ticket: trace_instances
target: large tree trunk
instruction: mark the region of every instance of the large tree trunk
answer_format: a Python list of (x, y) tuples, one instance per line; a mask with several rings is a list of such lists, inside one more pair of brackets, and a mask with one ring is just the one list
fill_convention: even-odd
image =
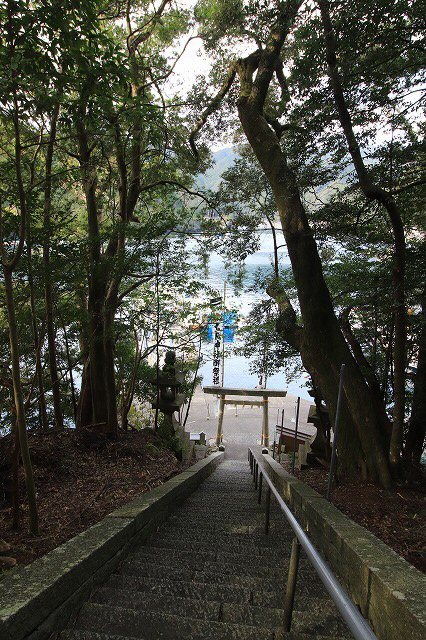
[[(312, 352), (306, 337), (304, 328), (296, 324), (296, 314), (280, 282), (277, 280), (268, 287), (267, 292), (277, 303), (279, 310), (279, 315), (276, 328), (279, 334), (295, 349), (300, 353), (303, 365), (311, 377), (315, 386), (321, 388), (322, 395), (325, 399), (332, 418), (334, 417), (337, 405), (337, 388), (333, 376), (325, 376)], [(342, 404), (341, 413), (341, 421), (344, 427), (339, 436), (340, 475), (355, 476), (361, 471), (364, 478), (366, 474), (366, 468), (361, 444), (355, 424), (346, 404)]]
[(61, 404), (59, 379), (57, 363), (56, 336), (54, 318), (53, 288), (52, 283), (50, 257), (51, 235), (52, 231), (51, 224), (52, 175), (52, 169), (54, 146), (56, 135), (57, 120), (59, 113), (59, 103), (55, 108), (52, 117), (46, 156), (45, 171), (44, 204), (44, 230), (43, 253), (44, 272), (45, 282), (45, 300), (49, 366), (53, 401), (55, 425), (57, 429), (63, 429), (63, 416)]
[(341, 125), (347, 141), (349, 152), (352, 158), (362, 192), (370, 200), (374, 200), (381, 204), (387, 212), (394, 236), (394, 264), (392, 273), (393, 283), (394, 313), (394, 328), (395, 332), (393, 356), (394, 368), (394, 394), (393, 427), (389, 455), (391, 465), (396, 470), (399, 464), (403, 441), (403, 434), (405, 414), (405, 377), (406, 355), (406, 320), (405, 297), (405, 279), (406, 257), (405, 236), (401, 213), (392, 195), (373, 182), (362, 157), (361, 151), (354, 133), (351, 117), (346, 102), (338, 69), (336, 51), (336, 44), (330, 16), (330, 2), (326, 0), (320, 0), (319, 4), (324, 28), (328, 73), (336, 107)]
[[(81, 427), (90, 424), (105, 424), (107, 432), (115, 436), (118, 428), (114, 362), (114, 319), (116, 307), (114, 303), (110, 302), (108, 282), (109, 272), (107, 261), (103, 259), (102, 252), (96, 191), (97, 175), (96, 168), (93, 163), (84, 121), (85, 113), (83, 104), (76, 124), (79, 143), (81, 172), (85, 195), (88, 224), (89, 254), (88, 311), (88, 354), (89, 360), (87, 371), (90, 389), (92, 410), (90, 422), (81, 419), (88, 418), (88, 411), (82, 411), (79, 415)], [(107, 251), (107, 260), (112, 260), (116, 252), (116, 240), (113, 236)], [(85, 388), (82, 403), (87, 401)]]
[[(279, 141), (265, 119), (255, 100), (243, 94), (237, 103), (241, 123), (248, 140), (268, 179), (274, 194), (295, 279), (304, 326), (304, 347), (332, 416), (335, 415), (337, 389), (341, 364), (345, 362), (347, 373), (344, 389), (347, 405), (357, 430), (369, 476), (373, 481), (378, 481), (384, 486), (390, 486), (390, 478), (384, 439), (378, 426), (378, 418), (371, 393), (351, 354), (340, 329), (324, 277), (317, 247), (304, 210), (295, 178), (280, 147)], [(342, 428), (340, 444), (348, 451), (343, 464), (349, 464), (351, 444), (348, 440), (347, 428)], [(265, 73), (266, 60), (262, 70), (259, 66), (258, 74)], [(271, 59), (272, 75), (277, 62)], [(358, 460), (358, 465), (362, 468), (363, 460)]]
[(240, 85), (240, 96), (238, 100), (238, 113), (245, 134), (272, 188), (280, 218), (296, 284), (303, 323), (303, 348), (300, 353), (305, 354), (307, 369), (313, 371), (333, 418), (335, 414), (337, 393), (341, 364), (347, 365), (344, 389), (346, 404), (362, 448), (362, 457), (354, 450), (355, 463), (351, 459), (351, 441), (356, 437), (348, 430), (348, 424), (343, 421), (340, 436), (340, 445), (347, 453), (343, 464), (357, 464), (362, 468), (365, 464), (369, 477), (387, 487), (391, 483), (385, 435), (381, 432), (373, 398), (341, 332), (324, 276), (316, 244), (303, 206), (295, 177), (280, 146), (279, 137), (283, 129), (281, 123), (263, 114), (272, 78), (275, 74), (282, 87), (286, 90), (282, 67), (281, 50), (301, 4), (301, 0), (291, 0), (281, 5), (280, 12), (271, 30), (266, 47), (232, 63), (228, 74), (222, 87), (206, 108), (191, 133), (190, 144), (196, 154), (195, 137), (211, 113), (216, 110), (229, 90), (238, 74)]

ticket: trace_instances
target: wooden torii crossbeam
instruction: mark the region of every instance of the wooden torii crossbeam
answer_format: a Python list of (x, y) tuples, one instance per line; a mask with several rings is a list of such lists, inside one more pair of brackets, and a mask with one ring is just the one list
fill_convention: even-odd
[[(268, 400), (272, 397), (284, 397), (288, 394), (286, 390), (253, 389), (213, 386), (207, 386), (203, 388), (204, 393), (219, 396), (220, 400), (218, 422), (216, 442), (218, 446), (222, 443), (223, 437), (223, 428), (224, 408), (225, 404), (240, 405), (248, 404), (262, 406), (263, 408), (263, 416), (261, 442), (262, 446), (269, 447), (269, 433), (268, 410)], [(245, 400), (227, 399), (227, 396), (244, 396), (261, 398), (261, 400), (251, 400), (248, 402)]]

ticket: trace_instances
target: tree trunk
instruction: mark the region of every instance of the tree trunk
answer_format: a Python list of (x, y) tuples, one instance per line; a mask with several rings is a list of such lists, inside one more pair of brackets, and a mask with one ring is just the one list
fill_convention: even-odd
[(34, 284), (32, 268), (32, 252), (29, 225), (29, 220), (27, 223), (27, 249), (28, 271), (28, 281), (30, 292), (30, 297), (31, 319), (33, 335), (36, 370), (36, 374), (38, 389), (38, 400), (40, 427), (44, 431), (49, 431), (49, 426), (47, 414), (45, 393), (43, 377), (43, 371), (41, 359), (41, 349), (42, 343), (37, 324), (37, 317), (34, 290)]
[(114, 330), (115, 304), (107, 305), (105, 310), (104, 339), (105, 363), (105, 380), (107, 405), (108, 425), (108, 432), (112, 437), (116, 438), (118, 434), (118, 425), (117, 394), (115, 376), (115, 360), (114, 353), (115, 347)]
[[(383, 441), (373, 398), (341, 332), (333, 307), (329, 291), (325, 281), (317, 248), (301, 199), (296, 179), (280, 146), (279, 137), (283, 129), (282, 125), (264, 114), (265, 107), (272, 78), (276, 75), (284, 94), (286, 89), (282, 69), (281, 51), (301, 4), (301, 0), (288, 1), (282, 5), (265, 47), (257, 50), (245, 58), (234, 61), (221, 88), (201, 115), (191, 133), (190, 146), (197, 154), (194, 139), (210, 115), (216, 111), (238, 75), (240, 86), (240, 94), (237, 102), (239, 118), (245, 134), (271, 186), (279, 214), (295, 280), (303, 322), (303, 348), (301, 352), (306, 361), (305, 367), (314, 373), (332, 415), (335, 415), (337, 394), (341, 365), (345, 363), (347, 375), (344, 386), (346, 404), (356, 430), (352, 434), (348, 428), (348, 424), (343, 421), (339, 444), (348, 453), (344, 463), (350, 463), (365, 466), (370, 478), (386, 487), (391, 483), (386, 445)], [(351, 440), (361, 443), (363, 456), (358, 456), (356, 449), (351, 459), (350, 450)]]
[[(311, 377), (315, 386), (321, 388), (321, 392), (326, 401), (332, 421), (334, 419), (337, 405), (337, 394), (338, 388), (333, 377), (327, 375), (318, 364), (307, 341), (304, 328), (296, 324), (296, 314), (279, 280), (268, 286), (267, 293), (277, 301), (280, 313), (277, 323), (277, 331), (290, 345), (300, 353), (303, 365)], [(361, 443), (356, 427), (345, 402), (341, 408), (341, 421), (346, 427), (340, 432), (339, 441), (340, 474), (352, 477), (358, 475), (360, 471), (365, 475), (365, 465)]]
[(77, 408), (77, 414), (76, 429), (92, 424), (92, 393), (91, 388), (90, 365), (90, 361), (87, 356), (83, 366), (81, 386)]
[(4, 265), (3, 269), (5, 285), (5, 291), (9, 331), (10, 348), (12, 369), (13, 390), (16, 415), (16, 422), (25, 477), (29, 509), (30, 529), (34, 535), (38, 535), (38, 517), (34, 479), (29, 449), (28, 442), (24, 404), (20, 373), (19, 357), (18, 336), (15, 309), (12, 276), (12, 270)]
[(57, 363), (56, 340), (54, 320), (53, 286), (52, 285), (50, 255), (50, 247), (52, 230), (51, 225), (51, 205), (52, 183), (52, 169), (54, 146), (56, 135), (56, 129), (59, 112), (59, 103), (55, 108), (52, 116), (49, 139), (46, 156), (45, 169), (44, 208), (44, 228), (43, 257), (45, 284), (45, 300), (49, 366), (54, 412), (55, 426), (58, 430), (63, 428), (63, 416), (61, 404), (59, 380)]
[(121, 414), (121, 426), (123, 430), (127, 430), (128, 426), (128, 415), (133, 401), (135, 389), (137, 373), (142, 359), (142, 348), (139, 344), (137, 332), (134, 328), (135, 348), (135, 356), (131, 375), (127, 387), (127, 389), (123, 383), (123, 388)]
[(330, 16), (330, 4), (328, 0), (321, 0), (319, 3), (324, 31), (328, 73), (340, 122), (346, 138), (349, 152), (352, 158), (362, 191), (369, 200), (375, 200), (385, 208), (391, 224), (394, 238), (394, 264), (392, 273), (393, 283), (395, 335), (393, 356), (394, 370), (394, 395), (393, 426), (390, 444), (389, 456), (391, 465), (395, 471), (398, 467), (402, 450), (405, 413), (405, 377), (406, 355), (406, 320), (405, 297), (405, 280), (406, 258), (405, 236), (401, 213), (392, 195), (377, 185), (373, 183), (362, 157), (360, 149), (353, 130), (351, 117), (348, 110), (338, 69), (336, 51), (336, 44)]
[[(13, 285), (13, 273), (22, 255), (26, 234), (26, 224), (28, 218), (26, 196), (22, 173), (22, 151), (18, 101), (15, 88), (13, 94), (13, 119), (15, 138), (15, 156), (14, 160), (16, 180), (19, 198), (20, 210), (19, 240), (13, 252), (12, 256), (8, 259), (4, 244), (3, 236), (0, 240), (1, 260), (3, 268), (5, 293), (8, 321), (14, 402), (16, 415), (16, 422), (25, 477), (29, 510), (30, 530), (34, 535), (38, 535), (38, 517), (35, 487), (27, 436), (25, 410), (20, 371), (18, 334), (16, 318)], [(0, 201), (0, 221), (2, 215)]]
[(20, 526), (20, 506), (19, 483), (19, 467), (20, 449), (19, 434), (16, 420), (14, 418), (12, 432), (13, 439), (12, 458), (12, 529), (19, 530)]
[(379, 383), (373, 369), (365, 356), (359, 343), (352, 331), (349, 319), (350, 308), (344, 310), (340, 316), (340, 324), (346, 340), (351, 349), (355, 359), (371, 391), (375, 401), (378, 415), (380, 419), (381, 426), (386, 437), (390, 440), (392, 432), (392, 425), (387, 415)]
[(107, 266), (102, 263), (100, 233), (96, 194), (96, 170), (92, 163), (87, 132), (84, 124), (85, 112), (83, 103), (76, 124), (79, 144), (81, 173), (84, 190), (88, 223), (89, 257), (88, 300), (88, 316), (89, 342), (88, 346), (90, 363), (89, 367), (92, 413), (90, 422), (80, 425), (107, 423), (108, 419), (108, 406), (109, 400), (106, 395), (105, 374), (106, 366), (104, 344), (104, 305), (106, 294), (106, 276), (104, 272)]
[[(378, 481), (384, 486), (390, 486), (390, 478), (385, 446), (378, 427), (378, 418), (371, 394), (350, 352), (341, 332), (324, 278), (316, 244), (303, 207), (294, 174), (289, 168), (277, 138), (253, 100), (243, 94), (238, 101), (239, 117), (245, 133), (268, 179), (274, 194), (295, 279), (304, 326), (304, 346), (321, 389), (332, 416), (335, 415), (338, 383), (341, 364), (346, 363), (347, 376), (344, 388), (347, 405), (357, 430), (369, 476), (374, 481)], [(345, 463), (349, 462), (351, 442), (346, 442), (347, 430), (342, 428), (340, 444), (348, 452)]]
[(75, 389), (73, 371), (73, 365), (71, 361), (69, 346), (68, 336), (66, 328), (65, 323), (62, 317), (61, 318), (62, 326), (64, 334), (65, 344), (69, 375), (70, 379), (71, 393), (71, 397), (73, 412), (74, 420), (76, 424), (77, 421), (77, 405)]
[(407, 437), (403, 454), (405, 459), (415, 464), (419, 464), (424, 448), (426, 432), (426, 306), (423, 302), (421, 315), (422, 317), (422, 325), (420, 330), (419, 349), (417, 368), (414, 383), (414, 390), (411, 415), (410, 417)]

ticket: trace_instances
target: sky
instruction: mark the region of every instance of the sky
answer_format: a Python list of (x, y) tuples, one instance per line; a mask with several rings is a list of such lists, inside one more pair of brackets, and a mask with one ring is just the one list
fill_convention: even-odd
[[(204, 50), (201, 39), (197, 38), (189, 43), (185, 51), (180, 59), (177, 63), (171, 81), (171, 87), (175, 87), (180, 86), (185, 94), (190, 90), (197, 75), (202, 75), (207, 76), (210, 70), (211, 66), (208, 56)], [(176, 5), (185, 9), (193, 9), (196, 3), (196, 0), (177, 0)], [(184, 46), (189, 36), (196, 36), (198, 30), (195, 28), (189, 34), (185, 34), (180, 43), (181, 50)]]
[[(189, 94), (197, 76), (202, 76), (207, 77), (212, 67), (211, 61), (203, 46), (201, 39), (199, 38), (190, 41), (182, 56), (178, 61), (164, 93), (170, 97), (177, 91), (184, 96)], [(210, 149), (214, 152), (229, 147), (233, 146), (232, 141), (227, 139), (219, 139), (210, 145)], [(170, 48), (170, 58), (174, 59), (176, 55), (173, 55), (176, 50), (180, 52), (184, 47), (189, 36), (196, 36), (198, 30), (194, 29), (193, 31), (185, 35), (181, 40), (178, 47)], [(187, 9), (193, 9), (196, 3), (196, 0), (178, 0), (174, 5)]]

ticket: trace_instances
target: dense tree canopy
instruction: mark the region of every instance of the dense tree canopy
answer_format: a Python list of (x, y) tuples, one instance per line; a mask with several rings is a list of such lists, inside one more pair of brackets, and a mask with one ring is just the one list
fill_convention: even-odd
[[(201, 259), (217, 248), (237, 270), (258, 244), (258, 226), (267, 225), (274, 237), (281, 226), (292, 269), (283, 270), (276, 250), (270, 273), (251, 284), (266, 295), (248, 318), (242, 353), (256, 353), (255, 369), (266, 375), (281, 368), (305, 368), (319, 397), (327, 402), (334, 420), (340, 365), (346, 363), (344, 425), (339, 454), (344, 472), (364, 475), (387, 486), (401, 473), (401, 457), (411, 464), (421, 461), (425, 432), (425, 314), (424, 68), (424, 13), (418, 0), (343, 2), (313, 1), (201, 0), (189, 9), (171, 0), (123, 2), (93, 1), (70, 3), (4, 0), (0, 1), (0, 233), (2, 268), (0, 287), (0, 428), (3, 435), (12, 432), (24, 464), (33, 533), (37, 531), (35, 492), (27, 443), (27, 431), (99, 426), (112, 438), (128, 427), (134, 400), (150, 398), (146, 382), (165, 347), (173, 344), (194, 358), (210, 290), (194, 278), (194, 245)], [(199, 192), (195, 177), (209, 165), (209, 147), (218, 140), (232, 141), (239, 155), (215, 192)], [(173, 77), (193, 37), (200, 39), (212, 69), (186, 92), (174, 87)], [(211, 241), (188, 245), (187, 236), (201, 228)]]

